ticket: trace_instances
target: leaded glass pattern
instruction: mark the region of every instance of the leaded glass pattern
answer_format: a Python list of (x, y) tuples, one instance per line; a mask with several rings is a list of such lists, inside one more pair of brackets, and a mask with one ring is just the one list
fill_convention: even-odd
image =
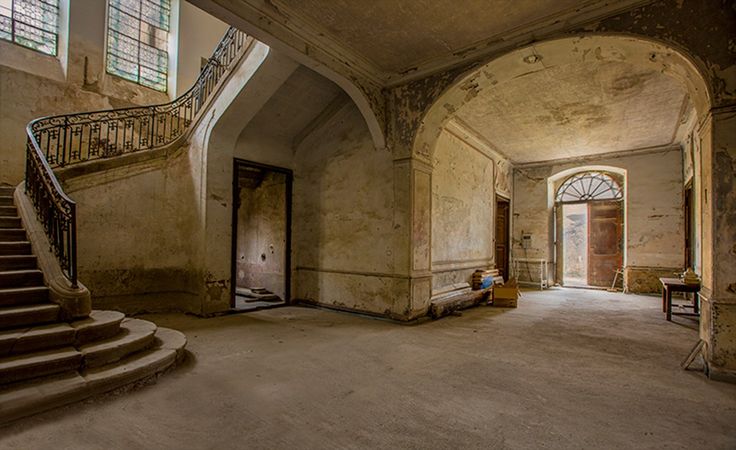
[(590, 201), (601, 200), (619, 200), (623, 199), (623, 193), (619, 184), (615, 179), (608, 174), (596, 171), (589, 171), (576, 174), (570, 177), (562, 183), (557, 192), (556, 202), (566, 203)]
[(107, 72), (154, 89), (165, 92), (167, 88), (168, 64), (167, 48), (171, 5), (169, 0), (109, 0), (107, 48)]
[(46, 54), (54, 56), (57, 54), (59, 10), (58, 0), (0, 0), (0, 39), (4, 39)]

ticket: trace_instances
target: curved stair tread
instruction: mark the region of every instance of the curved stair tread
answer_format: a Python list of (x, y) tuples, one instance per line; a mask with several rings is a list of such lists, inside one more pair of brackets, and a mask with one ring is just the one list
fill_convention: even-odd
[(186, 341), (185, 336), (178, 331), (159, 327), (156, 332), (157, 347), (142, 351), (114, 363), (99, 367), (88, 369), (82, 373), (75, 371), (17, 383), (0, 390), (0, 425), (5, 423), (57, 407), (80, 401), (93, 395), (104, 393), (161, 373), (173, 365), (183, 352)]
[(0, 392), (0, 424), (4, 424), (17, 419), (71, 403), (83, 400), (89, 396), (86, 387), (86, 381), (78, 372), (74, 371), (14, 384)]
[(120, 330), (120, 324), (125, 318), (124, 314), (116, 311), (102, 310), (93, 310), (87, 318), (71, 322), (70, 324), (76, 331), (75, 343), (78, 347), (92, 342), (109, 338), (115, 336)]
[(182, 333), (176, 330), (162, 327), (158, 327), (155, 336), (157, 341), (157, 345), (159, 348), (172, 349), (177, 351), (178, 353), (183, 351), (186, 346), (187, 342), (186, 336)]
[(82, 374), (92, 390), (96, 393), (105, 392), (148, 377), (165, 370), (182, 357), (186, 343), (186, 338), (182, 333), (175, 330), (159, 327), (156, 333), (157, 346), (153, 348), (137, 353), (115, 363), (100, 367), (88, 369)]
[(82, 359), (82, 354), (73, 347), (64, 347), (55, 349), (12, 356), (0, 360), (0, 384), (6, 384), (26, 379), (35, 378), (60, 372), (75, 370), (79, 367)]
[(57, 321), (59, 316), (60, 306), (57, 304), (48, 303), (44, 304), (29, 305), (0, 307), (0, 329), (5, 329), (22, 327), (26, 327), (30, 325), (38, 325)]
[(138, 319), (124, 319), (120, 325), (120, 333), (112, 337), (80, 346), (79, 349), (84, 358), (84, 365), (89, 368), (96, 367), (114, 362), (128, 355), (145, 349), (151, 346), (154, 341), (154, 337), (157, 327), (151, 322)]
[(11, 353), (16, 354), (35, 351), (57, 347), (70, 345), (74, 342), (75, 330), (68, 323), (54, 323), (56, 324), (42, 325), (28, 328), (0, 331), (0, 357)]

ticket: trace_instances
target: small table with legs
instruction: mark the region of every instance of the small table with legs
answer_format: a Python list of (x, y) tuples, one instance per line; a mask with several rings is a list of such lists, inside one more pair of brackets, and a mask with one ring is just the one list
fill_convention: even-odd
[(693, 297), (693, 305), (683, 305), (684, 307), (693, 309), (693, 313), (685, 312), (672, 312), (672, 292), (688, 292), (697, 293), (700, 289), (700, 285), (693, 285), (684, 283), (680, 278), (659, 278), (663, 286), (663, 310), (666, 314), (666, 320), (671, 321), (673, 315), (692, 316), (699, 317), (699, 308), (697, 295)]

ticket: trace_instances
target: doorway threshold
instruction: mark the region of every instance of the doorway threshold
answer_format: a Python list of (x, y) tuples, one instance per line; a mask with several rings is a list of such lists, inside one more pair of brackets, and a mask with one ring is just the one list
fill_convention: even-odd
[(561, 285), (561, 287), (566, 288), (574, 289), (589, 290), (597, 290), (606, 291), (609, 289), (605, 287), (596, 286), (580, 285)]
[(244, 296), (236, 295), (235, 302), (235, 306), (230, 309), (230, 313), (238, 313), (255, 311), (275, 308), (285, 306), (287, 303), (283, 300), (279, 299), (278, 301), (253, 301), (251, 299)]

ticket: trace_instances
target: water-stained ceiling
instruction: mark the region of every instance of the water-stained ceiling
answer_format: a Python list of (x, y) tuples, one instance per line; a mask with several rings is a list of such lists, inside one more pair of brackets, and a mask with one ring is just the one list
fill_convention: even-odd
[(667, 145), (673, 143), (679, 126), (686, 95), (684, 87), (675, 79), (649, 67), (621, 60), (617, 61), (590, 58), (583, 62), (551, 66), (514, 78), (492, 89), (486, 89), (457, 112), (456, 117), (516, 163), (522, 163), (582, 156)]

